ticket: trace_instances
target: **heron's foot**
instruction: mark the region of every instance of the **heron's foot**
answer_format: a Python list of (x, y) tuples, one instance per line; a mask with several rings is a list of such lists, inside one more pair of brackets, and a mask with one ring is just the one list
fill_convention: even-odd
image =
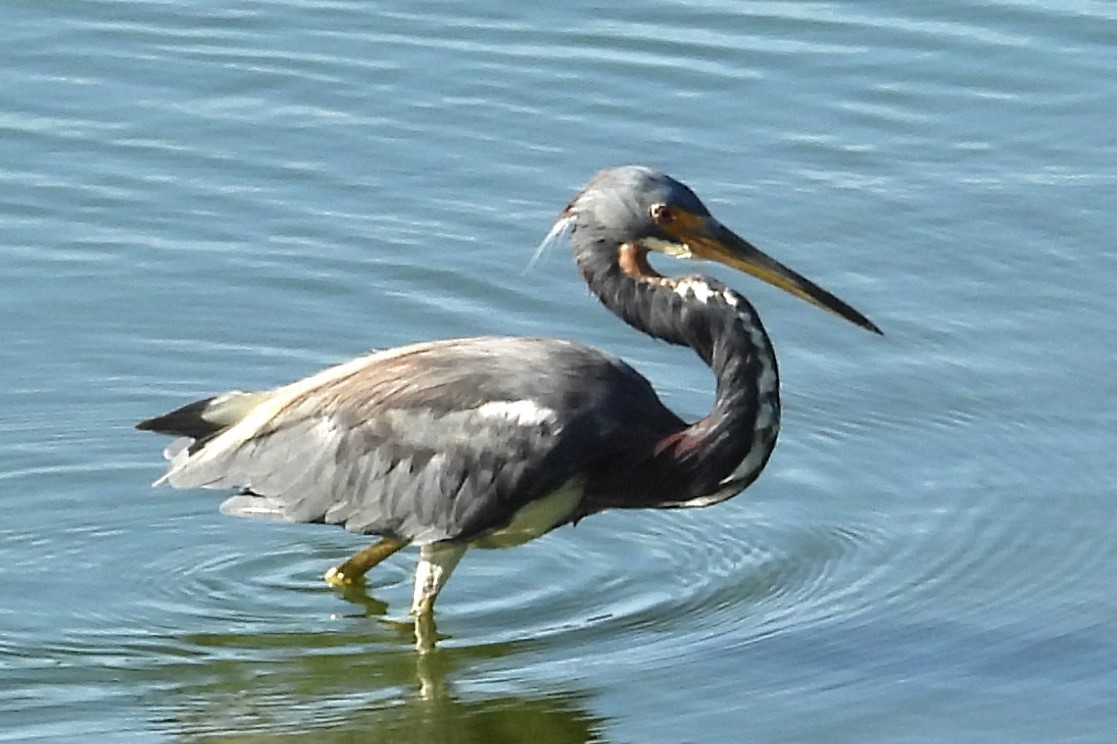
[(351, 576), (344, 571), (345, 563), (331, 568), (322, 576), (328, 585), (339, 588), (344, 589), (362, 586), (364, 583), (364, 576), (360, 574), (356, 576)]
[(354, 555), (343, 563), (328, 570), (323, 577), (326, 582), (332, 586), (343, 588), (362, 586), (365, 574), (385, 559), (405, 546), (405, 542), (392, 538), (382, 538), (380, 541)]

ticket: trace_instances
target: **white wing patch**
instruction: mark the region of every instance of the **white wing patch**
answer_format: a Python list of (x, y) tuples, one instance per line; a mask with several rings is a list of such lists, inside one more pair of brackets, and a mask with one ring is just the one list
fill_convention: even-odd
[(525, 399), (516, 401), (494, 401), (486, 403), (475, 409), (475, 413), (485, 418), (498, 418), (517, 424), (525, 426), (533, 426), (543, 424), (554, 423), (557, 419), (555, 411), (549, 408), (539, 405), (534, 401)]

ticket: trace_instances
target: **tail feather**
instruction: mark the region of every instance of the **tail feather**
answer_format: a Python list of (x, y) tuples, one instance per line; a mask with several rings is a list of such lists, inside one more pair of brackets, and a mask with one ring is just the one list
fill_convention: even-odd
[(271, 391), (235, 391), (194, 402), (165, 414), (142, 421), (136, 425), (137, 429), (196, 440), (206, 439), (241, 420), (257, 406), (271, 396)]

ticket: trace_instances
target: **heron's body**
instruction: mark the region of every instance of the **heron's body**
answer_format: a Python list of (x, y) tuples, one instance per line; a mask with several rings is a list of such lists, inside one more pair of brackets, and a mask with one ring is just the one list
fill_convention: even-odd
[[(610, 458), (635, 447), (636, 451), (686, 426), (660, 403), (647, 381), (622, 361), (580, 344), (550, 339), (488, 337), (424, 343), (367, 355), (264, 395), (238, 422), (178, 453), (164, 479), (175, 487), (240, 488), (258, 495), (233, 498), (235, 511), (296, 521), (339, 524), (354, 532), (388, 536), (419, 545), (442, 541), (473, 542), (504, 526), (519, 509), (575, 482), (579, 493), (593, 493), (596, 481), (609, 478)], [(517, 442), (515, 450), (494, 452), (493, 442)], [(560, 521), (584, 516), (573, 508)]]
[[(139, 424), (142, 428), (189, 438), (168, 450), (173, 462), (163, 480), (177, 487), (238, 488), (222, 509), (233, 514), (335, 524), (383, 539), (327, 575), (336, 583), (350, 582), (405, 544), (421, 546), (414, 611), (424, 615), (467, 546), (506, 548), (605, 509), (706, 506), (733, 496), (757, 478), (774, 447), (779, 423), (779, 382), (774, 352), (757, 314), (744, 297), (713, 279), (663, 277), (646, 263), (649, 249), (688, 255), (736, 239), (746, 249), (755, 250), (717, 224), (687, 188), (655, 171), (631, 167), (603, 172), (564, 211), (555, 232), (570, 231), (577, 262), (592, 291), (624, 321), (657, 338), (691, 347), (711, 368), (718, 382), (714, 408), (706, 417), (688, 424), (665, 407), (644, 377), (617, 358), (581, 344), (553, 339), (488, 337), (422, 343), (367, 355), (272, 391), (228, 394), (196, 403)], [(772, 261), (753, 272), (875, 331), (875, 326), (836, 298)], [(688, 221), (726, 232), (709, 238)], [(684, 229), (693, 242), (669, 240)]]

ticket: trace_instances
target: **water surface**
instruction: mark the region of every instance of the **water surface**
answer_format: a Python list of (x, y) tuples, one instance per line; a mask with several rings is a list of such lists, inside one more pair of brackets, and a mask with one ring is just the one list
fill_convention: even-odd
[[(949, 2), (923, 8), (885, 3), (566, 3), (542, 10), (503, 3), (229, 2), (5, 3), (0, 26), (0, 410), (0, 741), (294, 740), (715, 742), (744, 731), (751, 742), (1111, 741), (1117, 728), (1117, 596), (1111, 576), (1117, 553), (1112, 491), (1115, 233), (1117, 12), (1111, 3)], [(764, 476), (740, 498), (708, 510), (603, 515), (514, 551), (471, 552), (440, 600), (438, 653), (417, 656), (404, 621), (414, 555), (400, 554), (372, 574), (369, 595), (342, 596), (321, 583), (321, 572), (365, 543), (337, 529), (237, 521), (218, 514), (219, 493), (151, 491), (162, 442), (131, 429), (134, 421), (215, 391), (280, 384), (365, 351), (425, 339), (497, 333), (574, 337), (623, 356), (650, 377), (672, 408), (696, 418), (710, 406), (712, 379), (693, 354), (639, 337), (589, 299), (567, 257), (556, 250), (525, 272), (532, 251), (568, 198), (599, 168), (627, 162), (653, 164), (690, 183), (727, 225), (869, 314), (887, 333), (877, 339), (745, 277), (715, 271), (756, 302), (780, 353), (786, 413), (779, 446)]]

